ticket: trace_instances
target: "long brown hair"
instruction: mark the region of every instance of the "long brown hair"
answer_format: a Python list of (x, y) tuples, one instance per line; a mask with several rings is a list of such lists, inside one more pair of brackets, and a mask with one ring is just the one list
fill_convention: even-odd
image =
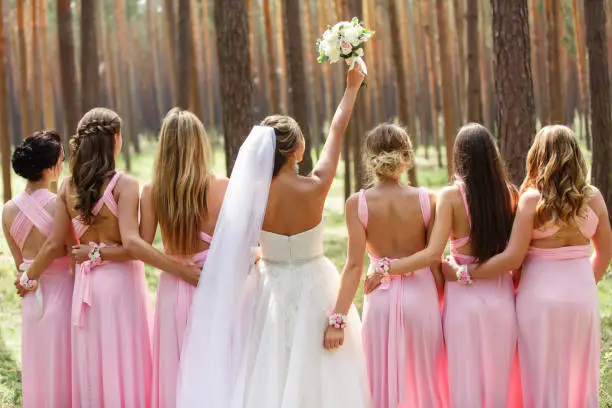
[(587, 165), (577, 141), (572, 130), (565, 126), (560, 125), (544, 126), (537, 134), (527, 156), (526, 169), (526, 177), (521, 188), (521, 193), (530, 188), (536, 189), (541, 193), (541, 198), (537, 206), (535, 227), (539, 227), (548, 222), (561, 223), (573, 225), (576, 218), (584, 214), (588, 200), (592, 193), (591, 189), (586, 180), (587, 176)]
[(206, 195), (211, 174), (211, 149), (205, 129), (201, 121), (191, 112), (174, 108), (168, 112), (162, 123), (152, 185), (152, 199), (159, 221), (165, 246), (175, 254), (190, 255), (197, 252), (201, 222), (207, 215)]
[(118, 114), (107, 108), (95, 108), (87, 112), (79, 122), (76, 133), (70, 140), (72, 183), (76, 190), (76, 200), (75, 209), (79, 214), (81, 221), (87, 225), (91, 225), (94, 221), (93, 208), (101, 196), (101, 189), (105, 181), (115, 173), (115, 157), (114, 153), (115, 135), (121, 132), (121, 120)]
[(477, 258), (479, 262), (483, 262), (504, 250), (509, 239), (512, 227), (517, 195), (516, 189), (510, 181), (492, 135), (484, 126), (477, 124), (468, 124), (460, 129), (455, 140), (453, 158), (456, 178), (465, 185), (466, 193), (471, 220), (470, 241), (473, 256)]

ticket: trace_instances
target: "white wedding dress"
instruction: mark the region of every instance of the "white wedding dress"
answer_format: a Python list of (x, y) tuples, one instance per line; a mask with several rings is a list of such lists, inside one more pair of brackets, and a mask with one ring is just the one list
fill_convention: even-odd
[(339, 288), (339, 276), (336, 267), (323, 255), (323, 223), (310, 230), (293, 236), (285, 236), (263, 231), (260, 236), (262, 259), (251, 272), (256, 295), (252, 330), (240, 376), (245, 383), (243, 401), (234, 401), (233, 408), (370, 408), (365, 366), (360, 334), (361, 324), (356, 310), (353, 306), (348, 317), (349, 321), (345, 333), (344, 345), (335, 351), (326, 351), (323, 346), (323, 336), (327, 323), (327, 315), (334, 305)]
[[(339, 286), (339, 274), (334, 266), (323, 254), (323, 225), (290, 237), (262, 231), (272, 173), (276, 138), (273, 128), (255, 126), (243, 144), (237, 157), (214, 233), (214, 237), (194, 296), (181, 354), (177, 396), (177, 408), (367, 408), (371, 407), (360, 335), (361, 324), (355, 308), (351, 308), (343, 346), (334, 351), (326, 351), (322, 345), (329, 311), (334, 305)], [(260, 243), (263, 257), (255, 267), (253, 248)]]

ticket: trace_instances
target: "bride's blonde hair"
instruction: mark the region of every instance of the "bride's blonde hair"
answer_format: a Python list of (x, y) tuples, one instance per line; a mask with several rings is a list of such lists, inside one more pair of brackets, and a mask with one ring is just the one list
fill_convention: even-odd
[(206, 194), (211, 173), (211, 150), (209, 140), (202, 122), (191, 112), (174, 108), (165, 116), (162, 123), (152, 185), (152, 200), (161, 227), (163, 244), (174, 254), (189, 255), (196, 253), (198, 249), (200, 227), (202, 219), (207, 216)]
[(589, 198), (592, 193), (590, 187), (587, 183), (587, 166), (584, 157), (572, 130), (565, 126), (557, 125), (543, 127), (535, 137), (527, 156), (526, 169), (526, 177), (521, 188), (521, 193), (530, 188), (536, 189), (541, 193), (541, 198), (537, 206), (535, 227), (541, 226), (549, 222), (574, 225), (576, 217), (583, 216)]

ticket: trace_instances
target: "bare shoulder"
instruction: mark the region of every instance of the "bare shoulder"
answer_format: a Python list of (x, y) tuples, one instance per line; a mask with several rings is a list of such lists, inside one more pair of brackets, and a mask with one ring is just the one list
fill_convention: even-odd
[(151, 200), (152, 192), (152, 183), (147, 183), (142, 187), (141, 194), (141, 200)]
[(462, 199), (460, 189), (455, 185), (450, 185), (441, 189), (437, 195), (436, 198), (438, 202), (461, 203)]
[(224, 193), (228, 186), (229, 182), (229, 178), (225, 177), (221, 177), (214, 175), (213, 175), (210, 180), (210, 187), (212, 191), (217, 192), (222, 192)]
[(13, 201), (14, 200), (10, 200), (4, 204), (2, 212), (2, 222), (8, 226), (14, 219), (17, 215), (19, 211), (17, 206), (16, 205)]
[(123, 174), (119, 179), (115, 188), (114, 192), (116, 197), (124, 195), (129, 195), (134, 194), (138, 197), (140, 196), (140, 192), (139, 183), (136, 179), (129, 175)]
[(535, 209), (537, 205), (541, 198), (541, 194), (537, 189), (530, 188), (521, 194), (518, 205), (519, 209), (523, 208), (525, 209), (530, 208)]
[(589, 199), (588, 204), (596, 213), (600, 213), (607, 208), (604, 198), (602, 194), (599, 189), (594, 186), (590, 185), (591, 193)]

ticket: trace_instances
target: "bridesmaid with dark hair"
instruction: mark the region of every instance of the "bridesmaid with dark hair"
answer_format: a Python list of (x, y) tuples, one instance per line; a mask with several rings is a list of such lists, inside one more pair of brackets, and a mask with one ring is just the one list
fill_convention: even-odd
[[(59, 252), (42, 272), (38, 283), (25, 288), (19, 286), (20, 272), (16, 284), (22, 297), (22, 374), (23, 408), (51, 407), (62, 408), (71, 406), (71, 386), (70, 307), (74, 281), (66, 251), (67, 242), (63, 242)], [(56, 197), (49, 189), (50, 183), (57, 181), (62, 171), (63, 155), (59, 133), (51, 130), (38, 132), (24, 140), (15, 150), (12, 157), (13, 171), (28, 181), (25, 190), (16, 197), (5, 204), (2, 217), (3, 231), (17, 268), (22, 269), (31, 263), (53, 230), (53, 215), (56, 208)]]
[[(461, 274), (458, 280), (446, 281), (443, 325), (448, 357), (450, 407), (473, 407), (494, 408), (520, 405), (516, 359), (517, 328), (512, 268), (499, 268), (487, 279), (471, 280), (469, 275)], [(517, 193), (507, 174), (491, 133), (480, 124), (469, 124), (459, 129), (453, 151), (454, 184), (441, 190), (438, 196), (435, 224), (427, 248), (411, 256), (391, 262), (390, 271), (392, 275), (408, 273), (440, 260), (449, 238), (452, 258), (460, 264), (482, 263), (505, 250), (511, 232), (517, 198)]]
[[(77, 407), (122, 407), (149, 408), (151, 392), (151, 341), (152, 315), (142, 262), (133, 260), (133, 254), (127, 251), (133, 242), (124, 238), (138, 233), (139, 186), (137, 181), (115, 169), (115, 161), (122, 148), (121, 119), (115, 112), (104, 108), (94, 108), (85, 114), (70, 142), (72, 175), (61, 185), (56, 202), (53, 232), (25, 274), (25, 281), (37, 279), (53, 258), (64, 252), (64, 238), (73, 234), (77, 244), (73, 249), (73, 257), (77, 264), (72, 306), (72, 406)], [(191, 269), (176, 262), (147, 245), (143, 260), (158, 267), (183, 273), (185, 269)]]

